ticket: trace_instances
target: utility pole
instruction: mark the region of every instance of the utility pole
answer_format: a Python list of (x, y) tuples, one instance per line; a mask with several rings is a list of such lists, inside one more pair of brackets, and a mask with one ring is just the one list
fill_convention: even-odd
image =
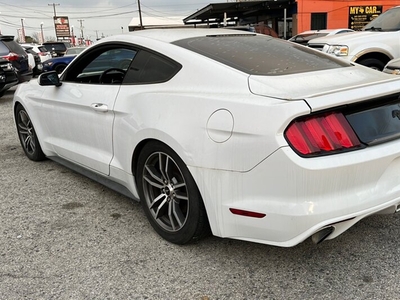
[(41, 39), (40, 44), (43, 44), (44, 40), (43, 27), (44, 23), (42, 22), (40, 23), (41, 35)]
[(56, 8), (54, 7), (61, 5), (58, 3), (50, 3), (52, 4), (48, 4), (48, 6), (53, 6), (54, 15), (54, 19), (55, 19), (57, 15), (56, 14)]
[(138, 2), (138, 8), (140, 23), (140, 29), (142, 30), (143, 28), (142, 15), (141, 11), (140, 0), (136, 1)]
[(24, 18), (21, 18), (21, 23), (22, 27), (21, 32), (21, 36), (22, 40), (21, 38), (22, 43), (25, 43), (26, 42), (25, 37), (25, 33), (24, 22)]
[(54, 7), (61, 5), (58, 3), (50, 3), (52, 4), (48, 4), (48, 6), (53, 6), (54, 15), (53, 20), (53, 22), (55, 30), (56, 39), (58, 40), (57, 31), (56, 27), (55, 22), (57, 16), (56, 13), (56, 8)]
[(83, 21), (84, 23), (84, 20), (77, 20), (80, 24), (81, 38), (81, 42), (83, 45), (84, 37), (83, 28), (84, 28), (82, 24)]

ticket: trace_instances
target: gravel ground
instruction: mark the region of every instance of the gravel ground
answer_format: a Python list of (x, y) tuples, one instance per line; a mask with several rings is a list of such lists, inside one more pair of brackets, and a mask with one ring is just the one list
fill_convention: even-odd
[(400, 291), (400, 226), (400, 215), (375, 216), (365, 219), (336, 239), (316, 246), (308, 240), (294, 248), (281, 248), (239, 241), (209, 237), (191, 245), (177, 246), (164, 241), (152, 230), (139, 204), (51, 161), (37, 163), (29, 161), (24, 155), (19, 143), (14, 126), (11, 112), (13, 91), (9, 91), (0, 101), (0, 167), (1, 171), (0, 190), (0, 299), (194, 299), (201, 300), (224, 299), (398, 299)]

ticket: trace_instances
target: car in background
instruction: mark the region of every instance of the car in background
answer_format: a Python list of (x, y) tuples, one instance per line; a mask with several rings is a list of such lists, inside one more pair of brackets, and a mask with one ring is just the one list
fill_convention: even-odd
[(85, 47), (72, 47), (67, 49), (65, 55), (64, 55), (60, 57), (55, 57), (48, 60), (43, 63), (43, 71), (47, 72), (48, 71), (55, 71), (59, 74), (63, 73), (62, 72), (66, 67), (76, 56), (78, 54), (87, 48)]
[(269, 35), (273, 37), (278, 38), (279, 37), (275, 30), (269, 26), (264, 24), (258, 24), (256, 25), (247, 25), (235, 26), (231, 26), (227, 27), (227, 29), (231, 29), (244, 31), (248, 31), (262, 34)]
[(80, 53), (88, 47), (72, 47), (67, 49), (65, 55), (76, 55)]
[(21, 44), (21, 46), (22, 46), (32, 47), (32, 50), (36, 52), (39, 56), (42, 63), (47, 60), (51, 58), (52, 58), (52, 56), (50, 52), (42, 45), (34, 44)]
[(33, 76), (39, 75), (43, 70), (43, 65), (39, 56), (39, 54), (34, 51), (32, 47), (28, 46), (21, 46), (24, 48), (28, 55), (28, 61), (33, 73)]
[(32, 78), (33, 74), (32, 70), (30, 69), (28, 59), (28, 55), (22, 46), (14, 40), (14, 36), (4, 35), (0, 35), (0, 57), (1, 57), (9, 61), (13, 66), (17, 73), (18, 78), (19, 82), (23, 82), (28, 81)]
[(347, 61), (360, 64), (381, 72), (387, 63), (391, 60), (396, 58), (400, 58), (400, 49), (399, 45), (400, 31), (400, 6), (395, 6), (376, 16), (366, 25), (360, 31), (356, 31), (351, 33), (321, 37), (312, 40), (308, 43), (308, 47), (330, 54)]
[(315, 38), (319, 38), (320, 37), (333, 35), (345, 33), (354, 32), (354, 30), (345, 28), (341, 29), (331, 29), (313, 30), (305, 31), (290, 38), (289, 41), (304, 45), (307, 45), (309, 41)]
[(400, 58), (398, 58), (390, 61), (386, 64), (383, 70), (383, 72), (388, 74), (395, 75), (400, 75)]
[(16, 70), (15, 69), (9, 61), (3, 58), (0, 58), (0, 97), (3, 96), (6, 91), (10, 88), (18, 84), (19, 83)]
[(68, 42), (44, 42), (43, 45), (52, 55), (53, 57), (57, 57), (64, 56), (68, 48), (69, 48), (73, 46)]
[(60, 75), (53, 71), (41, 74), (38, 79), (18, 86), (13, 98), (13, 115), (22, 150), (30, 160), (37, 161), (49, 158), (104, 184), (133, 199), (140, 201), (149, 222), (157, 233), (169, 242), (180, 244), (196, 241), (210, 231), (217, 236), (288, 247), (310, 238), (316, 243), (335, 238), (368, 216), (376, 214), (393, 214), (400, 210), (400, 77), (388, 75), (291, 42), (261, 34), (224, 29), (155, 29), (138, 31), (102, 39), (77, 56)]

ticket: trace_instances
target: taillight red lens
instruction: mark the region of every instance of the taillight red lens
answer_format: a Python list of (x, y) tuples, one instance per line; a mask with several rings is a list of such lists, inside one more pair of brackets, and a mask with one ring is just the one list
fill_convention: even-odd
[(11, 52), (8, 55), (4, 56), (3, 57), (3, 58), (8, 60), (9, 61), (14, 61), (18, 60), (19, 56), (18, 54)]
[(350, 149), (360, 147), (361, 143), (346, 119), (343, 114), (334, 112), (329, 114), (319, 115), (303, 119), (298, 119), (291, 123), (285, 132), (285, 137), (291, 147), (302, 155), (310, 155), (327, 154), (332, 152)]

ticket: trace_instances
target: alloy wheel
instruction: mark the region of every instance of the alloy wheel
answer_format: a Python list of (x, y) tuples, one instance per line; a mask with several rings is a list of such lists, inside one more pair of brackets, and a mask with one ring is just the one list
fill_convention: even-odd
[(25, 110), (20, 110), (18, 114), (18, 119), (17, 123), (18, 131), (22, 145), (27, 154), (33, 155), (35, 153), (36, 147), (35, 140), (36, 142), (35, 136), (35, 132), (31, 121), (28, 115)]
[(179, 231), (185, 224), (188, 218), (189, 210), (189, 195), (187, 185), (180, 169), (176, 162), (168, 155), (162, 152), (155, 152), (146, 159), (143, 175), (143, 188), (146, 204), (154, 220), (165, 230), (171, 232)]

